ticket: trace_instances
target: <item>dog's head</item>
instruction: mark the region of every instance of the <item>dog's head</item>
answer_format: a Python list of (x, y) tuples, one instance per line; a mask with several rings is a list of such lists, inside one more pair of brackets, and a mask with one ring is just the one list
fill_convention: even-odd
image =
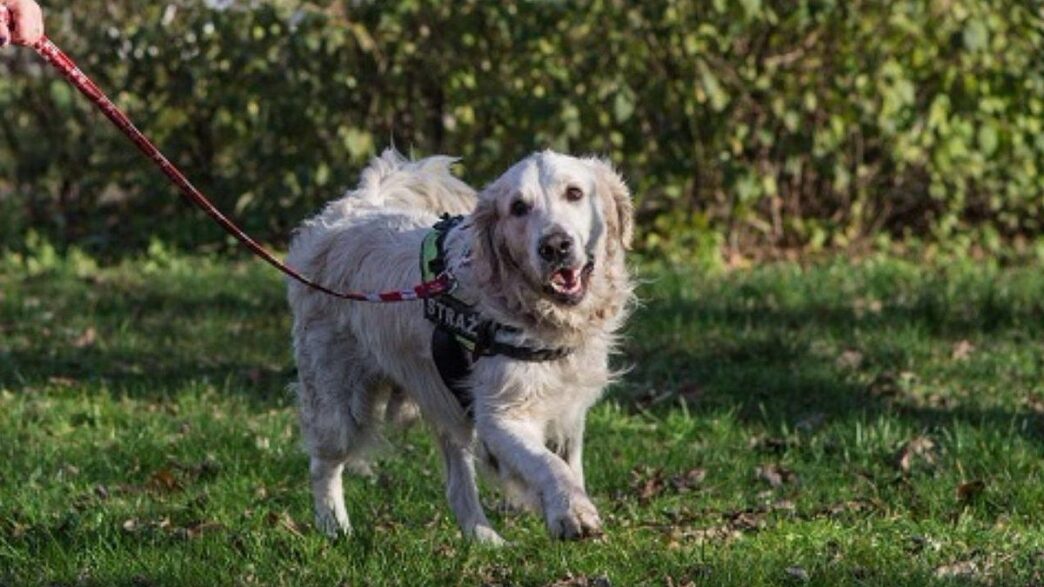
[(577, 158), (547, 151), (530, 156), (515, 165), (481, 192), (474, 217), (475, 239), (473, 249), (480, 271), (488, 271), (488, 281), (515, 291), (515, 298), (539, 299), (564, 309), (584, 305), (601, 276), (621, 271), (623, 251), (630, 247), (633, 230), (633, 209), (629, 191), (620, 177), (607, 162), (592, 158)]

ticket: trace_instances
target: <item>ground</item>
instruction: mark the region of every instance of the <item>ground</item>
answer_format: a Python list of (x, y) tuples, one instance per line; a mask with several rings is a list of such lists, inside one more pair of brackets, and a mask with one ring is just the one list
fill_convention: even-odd
[(618, 365), (630, 370), (590, 415), (586, 457), (589, 487), (607, 528), (604, 540), (575, 543), (552, 542), (536, 517), (495, 512), (496, 495), (484, 491), (494, 524), (513, 545), (496, 551), (462, 541), (443, 497), (439, 460), (423, 426), (391, 435), (373, 478), (346, 480), (347, 504), (357, 533), (334, 543), (312, 530), (306, 459), (299, 447), (292, 397), (285, 388), (294, 376), (281, 280), (262, 263), (170, 254), (157, 246), (145, 257), (102, 269), (83, 255), (57, 256), (44, 245), (25, 258), (7, 255), (0, 267), (0, 584), (502, 585), (1041, 584), (1044, 580), (1044, 279), (1039, 264), (958, 260), (924, 263), (888, 257), (826, 261), (807, 266), (789, 263), (718, 273), (640, 265), (642, 302), (629, 325)]

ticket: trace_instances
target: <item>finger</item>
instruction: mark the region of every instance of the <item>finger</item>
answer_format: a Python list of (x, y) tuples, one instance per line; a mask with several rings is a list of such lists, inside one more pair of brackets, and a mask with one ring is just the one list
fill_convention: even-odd
[(8, 24), (9, 18), (9, 12), (4, 5), (0, 4), (0, 48), (6, 47), (10, 41), (10, 32)]
[(8, 3), (8, 7), (12, 14), (14, 25), (10, 35), (13, 41), (18, 44), (27, 45), (35, 44), (43, 35), (43, 27), (42, 12), (39, 6), (34, 2), (29, 2), (22, 0), (15, 0)]

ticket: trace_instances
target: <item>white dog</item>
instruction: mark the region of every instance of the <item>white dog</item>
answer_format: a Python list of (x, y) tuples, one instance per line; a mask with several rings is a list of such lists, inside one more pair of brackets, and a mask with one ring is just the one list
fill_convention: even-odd
[[(289, 256), (290, 264), (324, 285), (345, 290), (380, 291), (403, 289), (444, 270), (459, 284), (450, 298), (394, 304), (345, 302), (291, 281), (289, 285), (302, 431), (310, 457), (310, 471), (318, 528), (331, 535), (351, 531), (340, 482), (344, 466), (364, 469), (366, 448), (372, 447), (384, 422), (397, 421), (417, 409), (435, 432), (444, 458), (448, 501), (464, 534), (483, 542), (502, 543), (481, 508), (475, 477), (475, 456), (515, 499), (541, 513), (552, 536), (575, 539), (601, 532), (599, 515), (585, 491), (581, 454), (586, 413), (612, 378), (608, 359), (633, 293), (623, 256), (631, 241), (633, 207), (627, 187), (610, 165), (595, 158), (580, 159), (547, 151), (528, 156), (478, 194), (449, 173), (452, 158), (434, 157), (411, 163), (390, 149), (363, 171), (360, 188), (333, 202), (296, 232)], [(455, 222), (445, 220), (433, 231), (439, 212), (467, 215)]]

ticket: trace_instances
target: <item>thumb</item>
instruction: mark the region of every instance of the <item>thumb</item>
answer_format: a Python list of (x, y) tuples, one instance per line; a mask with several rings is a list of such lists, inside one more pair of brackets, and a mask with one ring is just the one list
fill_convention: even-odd
[(6, 6), (0, 3), (0, 48), (6, 47), (10, 42), (11, 32), (9, 27), (10, 17), (10, 13)]

